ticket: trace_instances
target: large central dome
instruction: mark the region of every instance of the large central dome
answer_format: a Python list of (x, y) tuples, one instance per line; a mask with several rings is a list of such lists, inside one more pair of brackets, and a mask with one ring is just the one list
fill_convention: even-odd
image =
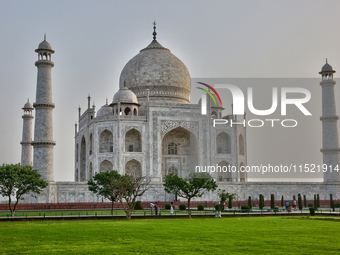
[(190, 75), (188, 70), (181, 60), (171, 53), (169, 49), (167, 49), (157, 42), (154, 36), (154, 39), (147, 47), (143, 49), (125, 65), (120, 76), (120, 89), (125, 86), (135, 93), (140, 104), (144, 104), (146, 102), (148, 91), (149, 89), (149, 100), (155, 102), (182, 103), (189, 103), (190, 87)]

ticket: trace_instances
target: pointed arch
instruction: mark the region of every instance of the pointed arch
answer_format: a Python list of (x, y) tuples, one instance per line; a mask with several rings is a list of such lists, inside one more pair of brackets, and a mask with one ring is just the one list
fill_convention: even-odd
[(93, 137), (91, 132), (90, 134), (90, 138), (89, 151), (89, 155), (92, 155), (93, 145)]
[(99, 153), (102, 153), (113, 152), (113, 133), (106, 129), (100, 133), (99, 140)]
[(75, 172), (75, 182), (78, 182), (79, 180), (79, 174), (78, 167)]
[(76, 149), (76, 153), (75, 158), (76, 156), (76, 162), (80, 161), (79, 160), (79, 145), (77, 142)]
[(84, 136), (83, 136), (81, 141), (80, 158), (80, 181), (86, 181), (86, 141)]
[(228, 170), (230, 170), (230, 163), (228, 161), (224, 160), (220, 162), (217, 165), (221, 167), (219, 171), (217, 173), (217, 181), (224, 182), (232, 182), (232, 172)]
[(128, 161), (125, 166), (125, 173), (129, 175), (136, 176), (142, 176), (142, 167), (140, 162), (134, 159)]
[(245, 155), (245, 148), (244, 139), (242, 134), (240, 134), (239, 137), (239, 154), (241, 155)]
[(198, 164), (198, 140), (195, 135), (184, 127), (179, 126), (168, 131), (164, 136), (162, 140), (162, 171), (161, 175), (163, 178), (172, 171), (176, 173), (179, 177), (187, 177), (191, 172), (195, 171), (195, 168)]
[(93, 167), (92, 162), (90, 162), (89, 167), (89, 171), (88, 180), (91, 180), (93, 177)]
[(246, 177), (247, 175), (245, 171), (241, 171), (241, 167), (243, 169), (245, 165), (244, 165), (242, 161), (240, 164), (239, 173), (240, 171), (240, 182), (246, 182)]
[(128, 152), (141, 152), (142, 150), (141, 135), (139, 131), (135, 129), (132, 129), (125, 133), (125, 151)]
[(221, 132), (221, 133), (217, 135), (216, 140), (216, 144), (217, 154), (231, 154), (231, 139), (229, 135), (225, 132)]
[(104, 172), (113, 170), (113, 165), (110, 161), (106, 160), (105, 160), (101, 162), (99, 168), (99, 172)]

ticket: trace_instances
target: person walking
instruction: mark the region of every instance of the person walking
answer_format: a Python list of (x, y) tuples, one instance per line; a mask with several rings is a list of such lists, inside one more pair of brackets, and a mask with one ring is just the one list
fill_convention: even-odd
[(153, 209), (154, 205), (151, 201), (150, 205), (151, 211), (151, 215), (153, 215)]
[(296, 211), (296, 205), (297, 207), (296, 203), (296, 199), (295, 201), (294, 199), (293, 204), (294, 211)]
[(172, 201), (171, 203), (170, 214), (173, 215), (174, 211), (174, 206)]
[(286, 209), (288, 213), (289, 204), (288, 200), (286, 203)]

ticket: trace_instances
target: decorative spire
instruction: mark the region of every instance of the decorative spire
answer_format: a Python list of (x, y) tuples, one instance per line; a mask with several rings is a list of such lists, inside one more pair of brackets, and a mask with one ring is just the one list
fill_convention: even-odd
[(106, 98), (106, 105), (108, 105), (108, 98)]
[(44, 34), (44, 41), (46, 41), (46, 34)]
[(157, 36), (156, 29), (156, 23), (154, 20), (153, 25), (154, 25), (153, 28), (154, 29), (153, 36), (153, 40), (156, 40), (156, 34)]
[(328, 62), (326, 57), (326, 59), (326, 65)]

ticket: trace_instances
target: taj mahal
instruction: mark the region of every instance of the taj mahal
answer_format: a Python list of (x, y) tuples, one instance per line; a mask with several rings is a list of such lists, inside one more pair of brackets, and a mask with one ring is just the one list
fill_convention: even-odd
[[(24, 105), (21, 165), (29, 165), (36, 169), (50, 185), (36, 198), (25, 196), (25, 202), (34, 203), (95, 202), (102, 200), (88, 190), (87, 182), (97, 173), (110, 170), (116, 170), (121, 174), (128, 174), (146, 176), (151, 182), (151, 188), (139, 199), (143, 201), (168, 201), (174, 199), (174, 195), (166, 193), (163, 188), (163, 177), (171, 172), (184, 178), (195, 171), (195, 166), (208, 166), (217, 165), (223, 167), (234, 166), (238, 169), (247, 165), (247, 137), (246, 128), (242, 125), (218, 125), (213, 128), (213, 119), (238, 120), (234, 113), (224, 116), (222, 104), (217, 100), (206, 97), (206, 114), (202, 114), (202, 100), (190, 103), (191, 76), (184, 63), (156, 40), (157, 32), (154, 24), (153, 40), (125, 65), (120, 75), (119, 90), (113, 95), (111, 100), (97, 110), (88, 96), (87, 109), (83, 110), (79, 107), (79, 116), (75, 129), (75, 142), (74, 167), (70, 166), (70, 171), (74, 171), (74, 181), (60, 182), (54, 181), (53, 150), (56, 143), (53, 139), (53, 127), (52, 114), (55, 106), (52, 100), (52, 56), (54, 52), (51, 45), (44, 39), (35, 51), (39, 57), (35, 63), (37, 70), (36, 100), (32, 105), (29, 101)], [(221, 189), (237, 194), (239, 200), (244, 200), (251, 196), (256, 199), (262, 193), (267, 200), (272, 193), (277, 197), (291, 197), (300, 193), (311, 199), (314, 194), (320, 194), (320, 199), (329, 199), (329, 194), (333, 194), (333, 199), (340, 199), (340, 173), (333, 171), (324, 173), (324, 182), (249, 182), (247, 172), (218, 172), (211, 174)], [(339, 118), (336, 114), (333, 75), (335, 71), (327, 62), (321, 69), (322, 108), (323, 146), (322, 151), (324, 164), (335, 166), (339, 164), (339, 150), (337, 123)], [(208, 191), (200, 200), (218, 200), (217, 194)]]

